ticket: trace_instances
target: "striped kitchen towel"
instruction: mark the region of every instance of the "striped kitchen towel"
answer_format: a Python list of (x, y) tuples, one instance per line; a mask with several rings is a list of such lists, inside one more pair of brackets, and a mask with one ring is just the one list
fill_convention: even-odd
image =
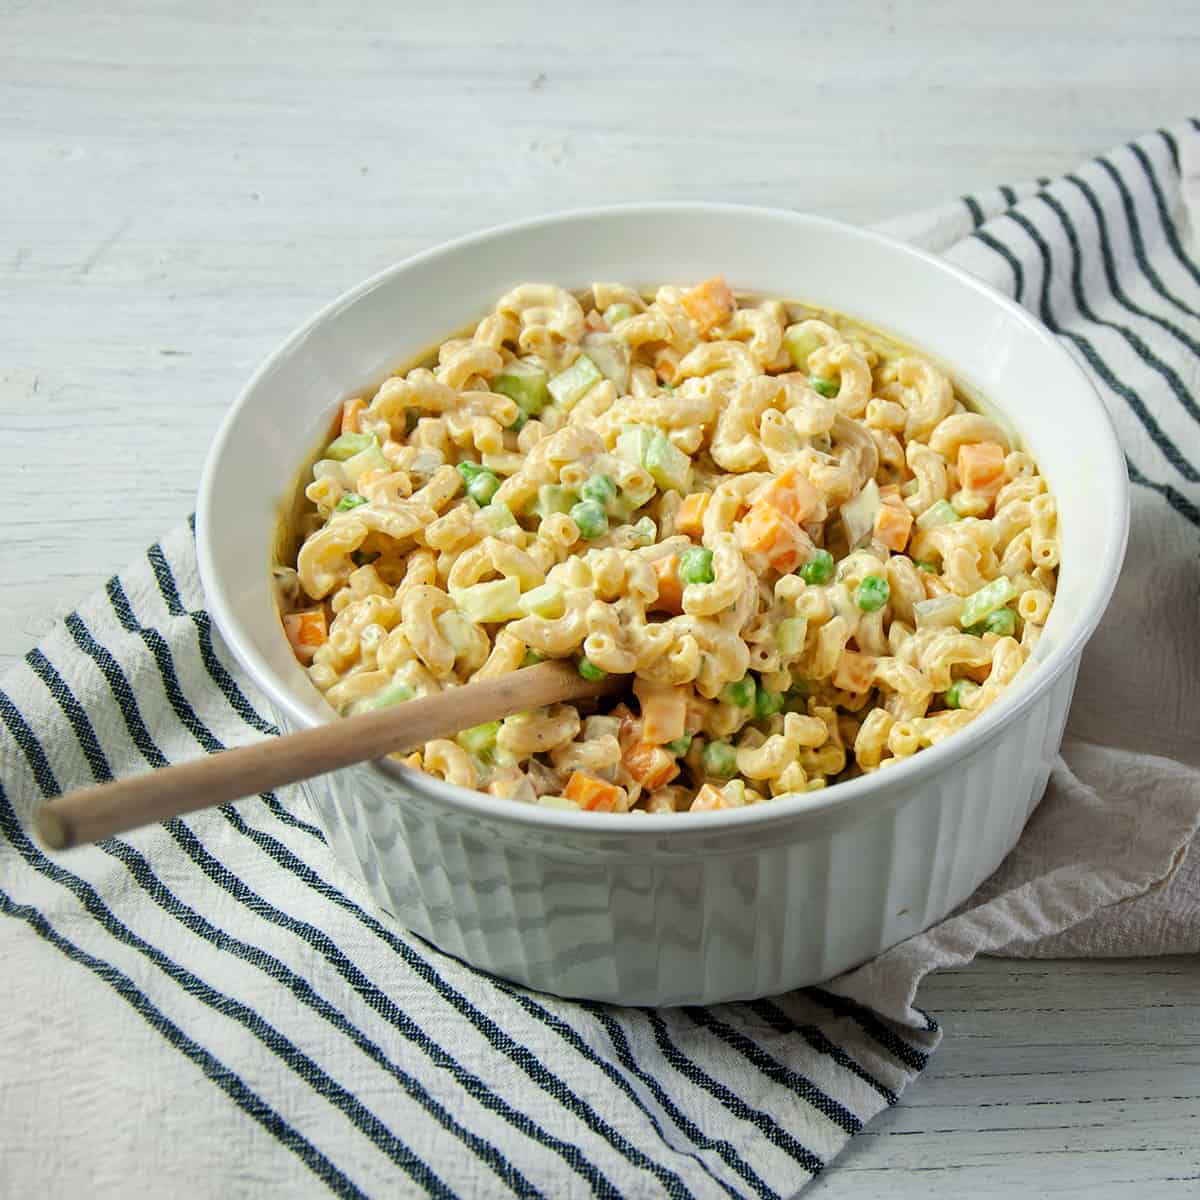
[(1018, 298), (1057, 333), (1094, 377), (1119, 426), (1136, 486), (1131, 557), (1118, 597), (1084, 664), (1068, 742), (1044, 803), (1002, 870), (952, 919), (831, 985), (752, 1003), (652, 1011), (563, 1001), (478, 974), (399, 928), (339, 866), (297, 795), (268, 795), (64, 855), (45, 855), (27, 833), (33, 806), (65, 789), (273, 734), (266, 709), (213, 632), (197, 580), (191, 530), (182, 526), (75, 612), (5, 680), (0, 700), (0, 1049), (3, 1192), (106, 1196), (153, 1190), (217, 1196), (337, 1195), (783, 1197), (797, 1192), (925, 1067), (941, 1033), (912, 1003), (919, 978), (938, 965), (989, 952), (1143, 953), (1200, 948), (1194, 867), (1185, 852), (1200, 817), (1200, 771), (1184, 725), (1200, 707), (1196, 610), (1200, 540), (1200, 257), (1193, 232), (1200, 130), (1194, 123), (1122, 147), (1066, 177), (970, 197), (895, 227)]

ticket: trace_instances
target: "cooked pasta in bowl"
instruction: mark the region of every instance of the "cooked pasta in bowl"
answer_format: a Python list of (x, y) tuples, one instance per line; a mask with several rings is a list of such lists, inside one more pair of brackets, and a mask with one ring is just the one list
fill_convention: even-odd
[(934, 362), (838, 315), (776, 298), (736, 297), (720, 275), (689, 287), (597, 283), (577, 294), (553, 283), (518, 284), (465, 334), (340, 406), (336, 430), (308, 475), (303, 537), (294, 562), (276, 565), (287, 637), (314, 684), (341, 714), (381, 708), (552, 658), (572, 658), (582, 676), (629, 675), (631, 696), (600, 709), (561, 704), (473, 728), (405, 757), (405, 765), (502, 799), (592, 811), (670, 813), (736, 808), (880, 770), (958, 731), (997, 700), (1024, 664), (1051, 612), (1059, 559), (1056, 506), (1032, 458), (1000, 422), (970, 407)]
[(619, 697), (525, 713), (307, 783), (299, 792), (341, 863), (387, 911), (438, 946), (488, 971), (560, 994), (639, 1004), (707, 1002), (767, 994), (826, 979), (939, 920), (997, 867), (1041, 797), (1061, 741), (1080, 658), (1112, 591), (1124, 551), (1129, 509), (1123, 458), (1100, 399), (1072, 357), (1024, 311), (964, 272), (879, 235), (803, 215), (718, 205), (642, 205), (555, 216), (465, 238), (402, 263), (346, 294), (298, 331), (255, 375), (227, 417), (209, 456), (196, 513), (200, 571), (217, 628), (286, 728), (305, 727), (556, 659), (629, 680)]

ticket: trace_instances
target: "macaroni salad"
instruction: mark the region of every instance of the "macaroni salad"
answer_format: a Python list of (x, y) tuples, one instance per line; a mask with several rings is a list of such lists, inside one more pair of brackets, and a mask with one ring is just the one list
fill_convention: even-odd
[(1025, 661), (1052, 609), (1059, 555), (1056, 507), (1033, 461), (998, 422), (966, 406), (940, 368), (885, 338), (833, 314), (773, 299), (735, 296), (720, 276), (688, 289), (665, 285), (650, 295), (602, 282), (581, 294), (534, 282), (513, 288), (467, 336), (448, 339), (431, 359), (348, 401), (304, 491), (310, 504), (295, 565), (275, 569), (285, 632), (316, 688), (343, 715), (389, 705), (552, 658), (572, 658), (585, 678), (628, 673), (632, 694), (618, 702), (549, 706), (428, 743), (404, 762), (449, 782), (517, 801), (604, 811), (679, 812), (740, 807), (884, 768), (957, 731), (997, 699)]

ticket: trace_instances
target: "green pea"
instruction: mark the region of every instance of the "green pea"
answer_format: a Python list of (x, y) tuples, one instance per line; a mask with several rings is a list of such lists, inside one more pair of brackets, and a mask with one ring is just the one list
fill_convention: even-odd
[(832, 398), (837, 396), (840, 390), (840, 381), (810, 374), (809, 384), (818, 394), (826, 398)]
[(337, 511), (346, 512), (367, 503), (367, 499), (358, 493), (350, 492), (342, 496), (335, 507)]
[(678, 568), (678, 577), (683, 584), (703, 584), (712, 583), (715, 578), (713, 563), (713, 550), (703, 547), (690, 547), (682, 553)]
[(810, 585), (822, 585), (828, 583), (834, 573), (834, 560), (832, 554), (827, 550), (819, 548), (814, 550), (806, 563), (801, 566), (799, 573), (802, 579)]
[(720, 697), (723, 701), (740, 707), (751, 707), (755, 704), (756, 690), (755, 680), (751, 675), (747, 675), (743, 679), (727, 684), (721, 692)]
[(462, 462), (457, 468), (464, 479), (468, 496), (482, 507), (490, 503), (500, 485), (498, 477), (488, 468), (472, 462)]
[(855, 602), (861, 611), (868, 612), (875, 612), (881, 609), (888, 603), (890, 591), (887, 581), (881, 575), (869, 575), (862, 580), (855, 591)]
[(967, 679), (961, 678), (953, 681), (944, 694), (943, 699), (947, 708), (954, 709), (961, 708), (968, 697), (978, 690), (978, 685)]
[(598, 473), (590, 477), (583, 485), (580, 490), (580, 494), (584, 499), (593, 501), (605, 508), (615, 500), (618, 490), (616, 485), (612, 478), (606, 474)]
[(1010, 608), (1003, 608), (995, 611), (988, 616), (983, 623), (986, 631), (1002, 637), (1010, 637), (1015, 634), (1016, 626), (1016, 615)]
[(737, 772), (736, 752), (732, 744), (726, 741), (714, 741), (707, 744), (704, 748), (702, 756), (702, 763), (704, 771), (711, 776), (721, 778), (730, 778)]
[(782, 694), (769, 692), (761, 688), (756, 692), (755, 701), (755, 716), (759, 719), (765, 719), (781, 711), (784, 706), (785, 699)]
[(584, 679), (591, 682), (597, 682), (607, 677), (607, 672), (590, 661), (587, 657), (583, 657), (579, 661), (577, 665), (578, 674)]
[(665, 743), (665, 749), (678, 756), (686, 754), (690, 748), (693, 740), (693, 735), (685, 733), (682, 737)]
[(581, 500), (570, 508), (570, 516), (575, 522), (582, 538), (590, 540), (604, 535), (608, 529), (608, 519), (603, 506), (595, 500)]

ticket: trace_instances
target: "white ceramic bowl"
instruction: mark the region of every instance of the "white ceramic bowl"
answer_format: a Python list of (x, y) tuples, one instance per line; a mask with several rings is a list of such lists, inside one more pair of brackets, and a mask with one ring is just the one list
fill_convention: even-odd
[(966, 898), (1010, 850), (1042, 794), (1062, 735), (1082, 650), (1105, 610), (1121, 564), (1129, 518), (1125, 464), (1106, 411), (1085, 375), (1054, 339), (1023, 310), (961, 271), (877, 234), (795, 213), (720, 205), (647, 205), (556, 215), (467, 237), (403, 262), (345, 294), (298, 331), (253, 377), (219, 430), (204, 472), (196, 520), (200, 568), (213, 616), (230, 647), (290, 729), (336, 719), (290, 654), (274, 610), (268, 567), (278, 513), (297, 470), (328, 428), (337, 403), (479, 317), (514, 283), (543, 279), (576, 288), (599, 278), (644, 285), (725, 274), (734, 287), (808, 301), (857, 317), (932, 355), (1007, 414), (1040, 465), (1059, 504), (1063, 560), (1056, 604), (1030, 662), (1005, 697), (964, 731), (892, 768), (815, 793), (740, 810), (662, 816), (577, 813), (497, 801), (380, 761), (312, 781), (304, 790), (342, 861), (400, 921), (443, 949), (493, 973), (559, 994), (636, 1004), (700, 1003), (765, 995), (827, 979), (932, 924)]

